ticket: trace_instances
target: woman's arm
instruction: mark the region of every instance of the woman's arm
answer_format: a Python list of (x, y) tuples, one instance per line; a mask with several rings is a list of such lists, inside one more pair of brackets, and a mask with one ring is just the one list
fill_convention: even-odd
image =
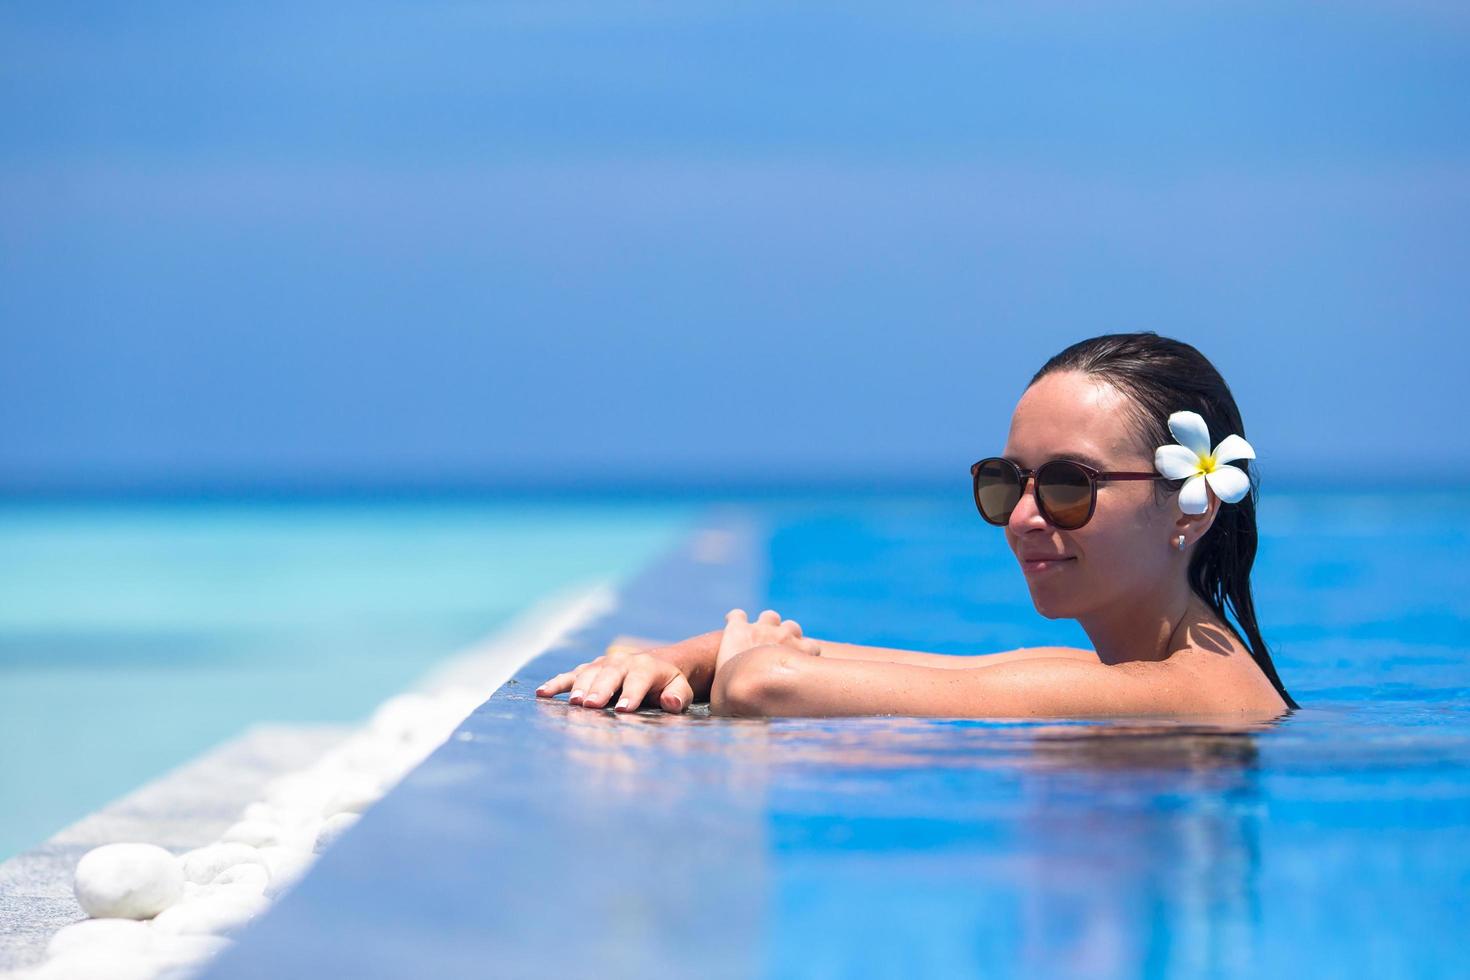
[[(617, 701), (619, 710), (634, 711), (650, 700), (670, 712), (682, 712), (693, 702), (709, 700), (723, 630), (715, 630), (673, 643), (626, 635), (615, 636), (602, 657), (547, 680), (535, 692), (543, 698), (570, 691), (569, 704), (601, 709)], [(818, 640), (821, 656), (834, 660), (898, 663), (946, 669), (967, 668), (1036, 658), (1063, 658), (1097, 663), (1094, 651), (1066, 647), (1035, 647), (980, 655), (950, 655)]]
[(1171, 664), (1151, 662), (1112, 666), (1059, 657), (1043, 657), (971, 668), (949, 669), (886, 661), (837, 663), (778, 646), (760, 646), (738, 655), (717, 672), (711, 691), (711, 708), (715, 713), (758, 716), (896, 715), (943, 717), (1067, 717), (1207, 713), (1216, 712)]
[(1025, 648), (988, 654), (964, 655), (951, 655), (921, 652), (904, 649), (864, 646), (814, 638), (821, 648), (821, 656), (837, 659), (887, 662), (946, 669), (973, 668), (1017, 660), (1044, 658), (1061, 658), (1097, 663), (1098, 659), (1094, 651), (1068, 647), (1045, 647)]
[[(703, 700), (707, 695), (721, 641), (722, 630), (715, 630), (676, 643), (623, 634), (616, 636), (607, 647), (605, 654), (652, 652), (676, 665), (689, 677), (698, 697)], [(904, 649), (867, 646), (812, 638), (821, 646), (821, 654), (836, 659), (869, 660), (908, 663), (937, 667), (958, 667), (975, 666), (980, 658), (1009, 658), (1016, 654), (1030, 651), (1008, 651), (1004, 653), (984, 655), (949, 655), (928, 653)], [(1063, 650), (1068, 648), (1034, 648), (1038, 650)]]
[[(1094, 651), (1079, 648), (1050, 646), (1017, 649), (987, 654), (955, 655), (931, 653), (906, 649), (868, 646), (810, 637), (820, 646), (822, 656), (834, 659), (890, 662), (949, 669), (971, 668), (1016, 660), (1043, 658), (1064, 658), (1096, 663), (1098, 659)], [(690, 678), (698, 699), (707, 698), (722, 631), (717, 630), (673, 644), (665, 644), (657, 640), (625, 635), (616, 636), (606, 652), (623, 651), (632, 652), (662, 648), (659, 655), (668, 656)]]

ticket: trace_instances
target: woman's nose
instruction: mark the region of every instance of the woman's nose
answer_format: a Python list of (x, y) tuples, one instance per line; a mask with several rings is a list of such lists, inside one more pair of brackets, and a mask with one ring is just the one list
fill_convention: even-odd
[(1048, 522), (1038, 509), (1036, 498), (1032, 488), (1032, 483), (1029, 478), (1023, 483), (1021, 498), (1013, 509), (1008, 524), (1013, 531), (1021, 531), (1031, 528), (1046, 527)]

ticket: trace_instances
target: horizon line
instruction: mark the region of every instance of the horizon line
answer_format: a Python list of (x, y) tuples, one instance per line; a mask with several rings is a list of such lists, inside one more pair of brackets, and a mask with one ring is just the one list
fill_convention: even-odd
[[(551, 474), (460, 478), (361, 477), (357, 478), (240, 478), (56, 480), (0, 483), (0, 503), (116, 501), (243, 501), (420, 500), (542, 496), (558, 498), (581, 498), (610, 495), (622, 499), (649, 498), (741, 498), (834, 493), (850, 496), (903, 495), (933, 495), (948, 490), (969, 495), (966, 476), (931, 472), (904, 474), (793, 476), (775, 478), (712, 476), (671, 473), (646, 475), (614, 474), (602, 479)], [(1380, 478), (1358, 479), (1344, 489), (1341, 479), (1323, 479), (1307, 472), (1288, 473), (1262, 480), (1258, 492), (1266, 497), (1275, 489), (1331, 493), (1376, 492), (1400, 488), (1404, 482), (1390, 474)], [(1450, 471), (1434, 482), (1416, 481), (1416, 489), (1445, 491), (1470, 490), (1470, 471)]]

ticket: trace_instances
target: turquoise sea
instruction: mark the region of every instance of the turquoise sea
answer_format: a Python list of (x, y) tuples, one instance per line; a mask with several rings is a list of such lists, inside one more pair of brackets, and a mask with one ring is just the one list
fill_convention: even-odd
[(37, 843), (77, 819), (257, 722), (348, 722), (358, 720), (440, 660), (485, 636), (536, 600), (568, 587), (621, 578), (637, 569), (681, 534), (696, 508), (668, 503), (537, 503), (520, 500), (503, 502), (331, 503), (13, 503), (0, 506), (0, 860)]

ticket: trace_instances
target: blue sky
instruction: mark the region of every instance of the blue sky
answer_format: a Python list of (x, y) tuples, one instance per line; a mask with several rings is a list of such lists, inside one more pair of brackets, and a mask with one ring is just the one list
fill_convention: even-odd
[(1470, 474), (1470, 442), (1460, 401), (1470, 282), (1470, 17), (1451, 4), (1083, 5), (637, 4), (599, 3), (12, 4), (0, 9), (0, 429), (0, 488), (623, 480), (921, 479), (953, 474), (999, 447), (1024, 380), (1061, 346), (1097, 333), (1148, 328), (1198, 345), (1231, 382), (1267, 475), (1307, 479), (1365, 456)]

